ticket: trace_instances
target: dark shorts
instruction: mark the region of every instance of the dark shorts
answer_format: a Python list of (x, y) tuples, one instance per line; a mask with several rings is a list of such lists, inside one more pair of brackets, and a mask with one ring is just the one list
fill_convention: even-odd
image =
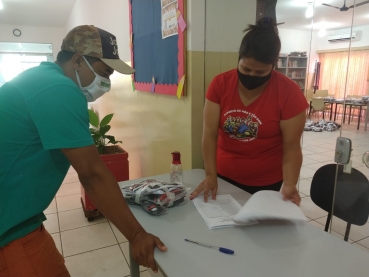
[(253, 194), (259, 191), (264, 190), (280, 191), (281, 188), (283, 183), (283, 180), (273, 184), (262, 186), (251, 186), (242, 184), (232, 180), (219, 174), (217, 174), (219, 178), (220, 178), (233, 185), (251, 194)]

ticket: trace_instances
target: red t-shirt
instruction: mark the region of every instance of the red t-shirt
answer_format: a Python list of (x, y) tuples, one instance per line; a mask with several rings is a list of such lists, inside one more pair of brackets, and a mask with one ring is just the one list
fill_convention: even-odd
[(209, 86), (206, 97), (209, 100), (220, 105), (220, 116), (217, 147), (217, 172), (222, 175), (239, 183), (252, 186), (261, 186), (270, 185), (283, 180), (282, 165), (282, 134), (280, 128), (280, 121), (290, 119), (304, 111), (308, 105), (303, 93), (297, 84), (282, 74), (274, 70), (263, 93), (247, 107), (243, 105), (238, 90), (238, 81), (237, 68), (216, 76)]

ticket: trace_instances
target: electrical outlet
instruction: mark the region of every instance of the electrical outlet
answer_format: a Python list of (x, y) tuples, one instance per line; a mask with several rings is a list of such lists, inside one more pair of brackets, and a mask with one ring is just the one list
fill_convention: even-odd
[(352, 144), (350, 139), (341, 137), (338, 137), (336, 142), (335, 155), (334, 161), (337, 163), (342, 164), (348, 164), (350, 160), (352, 147)]

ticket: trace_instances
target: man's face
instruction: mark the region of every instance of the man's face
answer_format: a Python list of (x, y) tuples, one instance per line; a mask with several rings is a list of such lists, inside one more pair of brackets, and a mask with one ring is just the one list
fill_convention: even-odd
[[(78, 72), (82, 87), (86, 87), (90, 85), (93, 81), (95, 79), (95, 75), (93, 71), (89, 68), (82, 56), (80, 67), (78, 71)], [(102, 77), (109, 79), (112, 74), (113, 74), (114, 70), (103, 62), (99, 60), (91, 64), (92, 67), (95, 72)]]

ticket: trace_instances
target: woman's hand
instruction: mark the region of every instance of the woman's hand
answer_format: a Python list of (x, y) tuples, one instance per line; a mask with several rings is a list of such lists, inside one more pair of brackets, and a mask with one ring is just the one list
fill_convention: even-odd
[(209, 193), (211, 190), (212, 199), (215, 200), (216, 200), (216, 196), (218, 187), (217, 180), (217, 176), (207, 176), (191, 194), (190, 197), (191, 200), (198, 196), (200, 193), (204, 191), (204, 201), (207, 202), (208, 200)]
[(281, 192), (284, 197), (284, 200), (289, 200), (293, 202), (295, 204), (299, 206), (301, 199), (298, 191), (295, 185), (283, 185), (281, 189)]

